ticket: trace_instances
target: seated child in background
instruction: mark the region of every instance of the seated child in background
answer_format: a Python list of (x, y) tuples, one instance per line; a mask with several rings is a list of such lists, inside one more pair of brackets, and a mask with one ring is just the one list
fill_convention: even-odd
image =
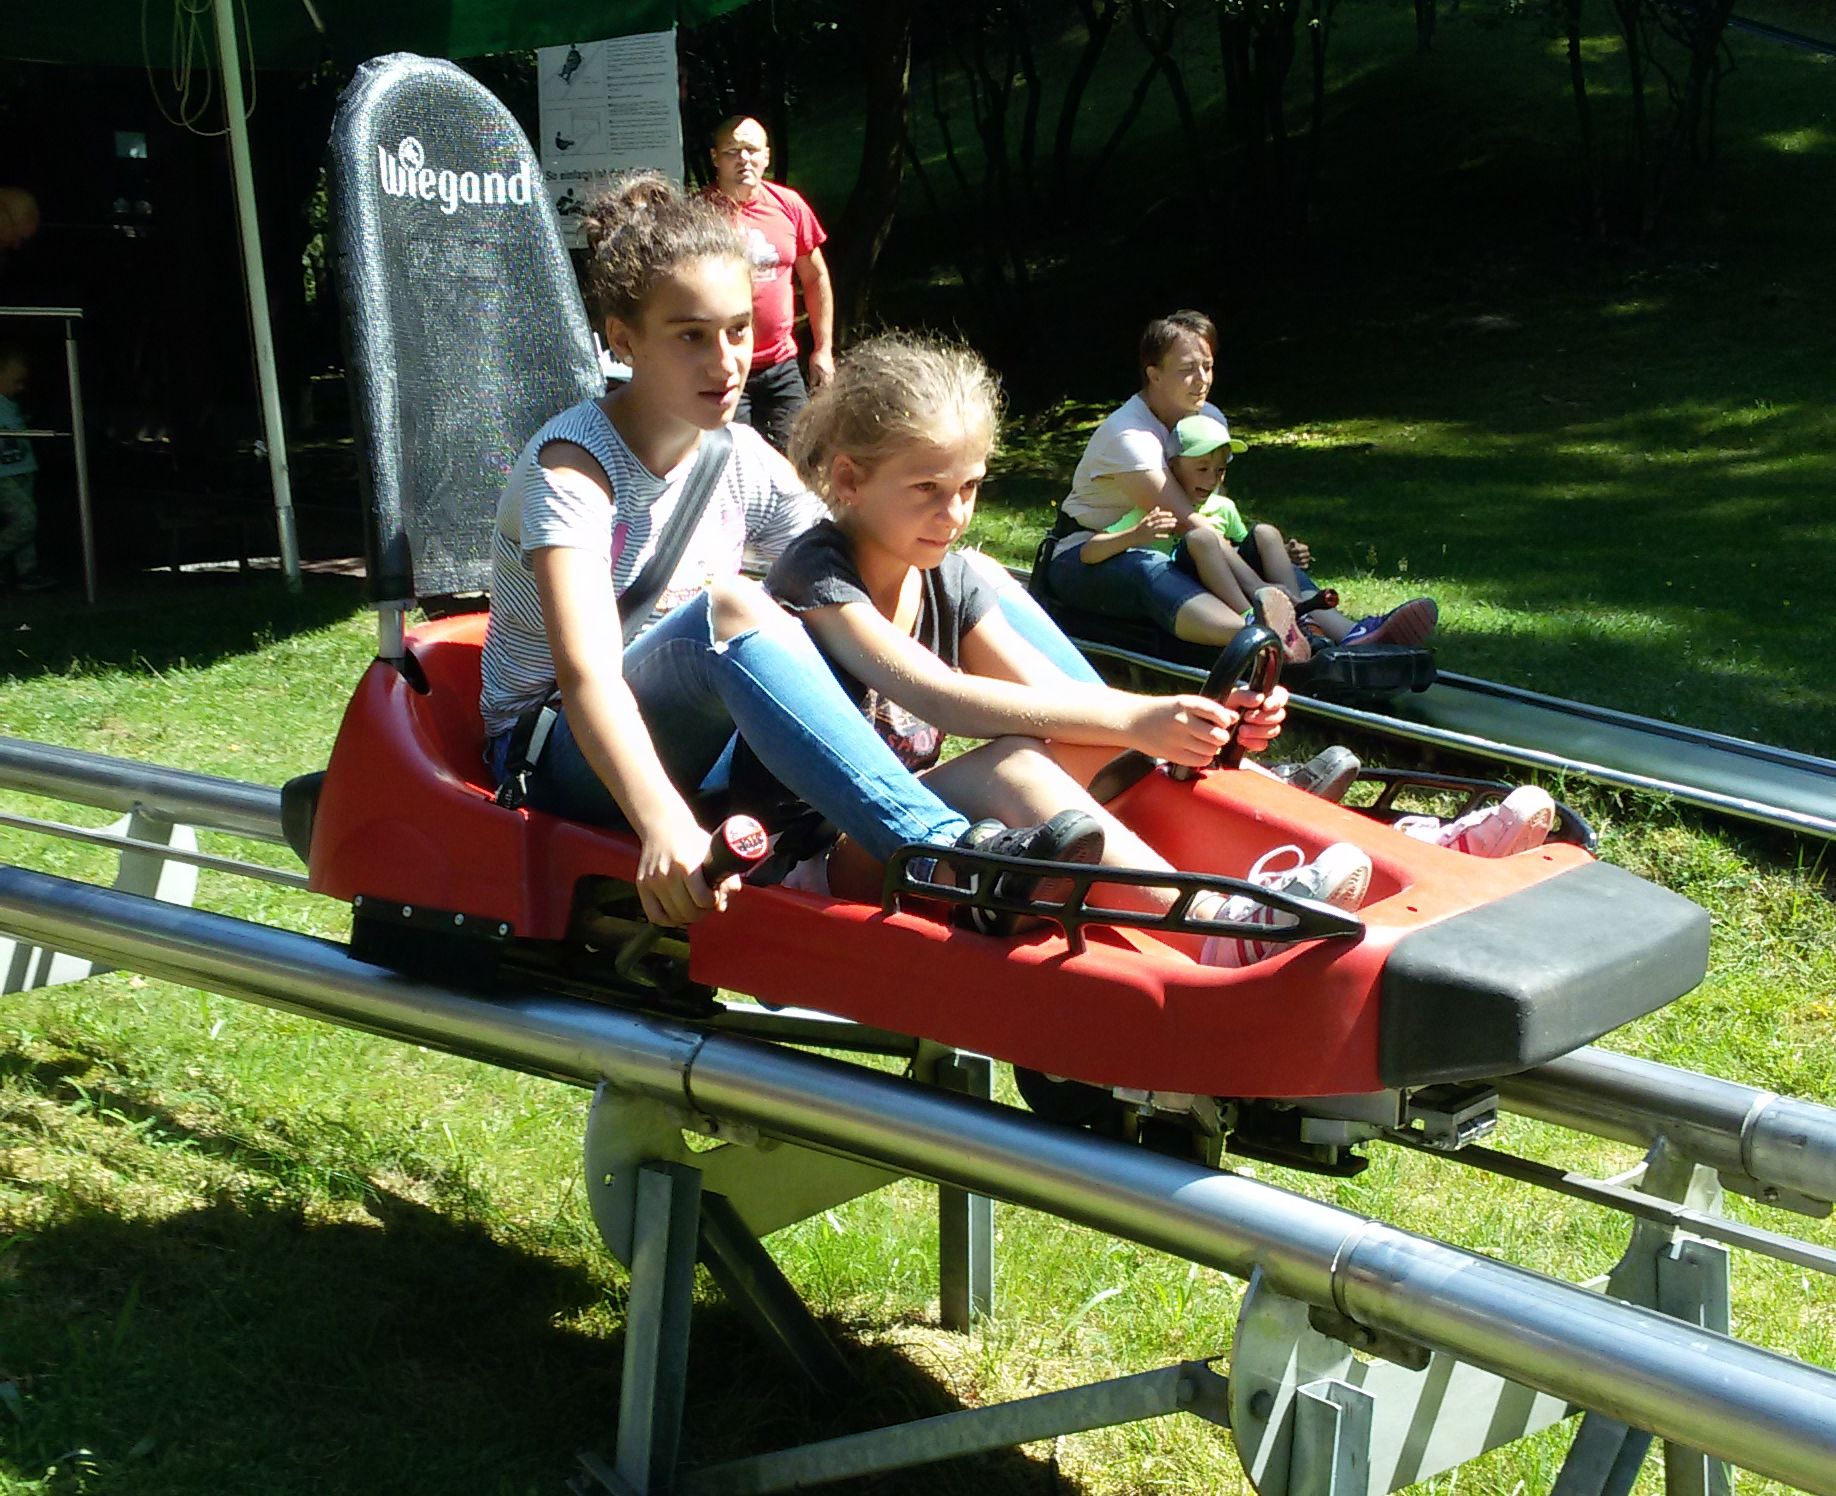
[[(1174, 562), (1227, 602), (1271, 582), (1299, 604), (1316, 591), (1298, 569), (1310, 565), (1311, 555), (1304, 543), (1287, 539), (1271, 523), (1248, 524), (1227, 493), (1226, 472), (1233, 455), (1246, 449), (1244, 443), (1232, 438), (1226, 424), (1202, 413), (1179, 420), (1168, 437), (1168, 471), (1186, 495), (1202, 523), (1185, 533), (1174, 552)], [(1424, 642), (1434, 629), (1438, 612), (1432, 598), (1413, 598), (1385, 614), (1369, 616), (1355, 622), (1334, 608), (1314, 606), (1302, 612), (1302, 629), (1313, 636), (1312, 642), (1351, 646), (1382, 644), (1415, 645)], [(1283, 639), (1292, 659), (1307, 659), (1311, 644)]]
[[(57, 584), (36, 569), (36, 543), (37, 518), (34, 486), (38, 463), (28, 438), (0, 435), (0, 585), (10, 583), (22, 591), (37, 591)], [(0, 344), (0, 432), (24, 428), (26, 423), (17, 401), (27, 385), (29, 366), (24, 350), (14, 345)]]

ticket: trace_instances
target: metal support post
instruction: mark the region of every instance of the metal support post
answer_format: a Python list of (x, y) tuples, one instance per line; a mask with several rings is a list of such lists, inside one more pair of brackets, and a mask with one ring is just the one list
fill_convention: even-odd
[(215, 0), (212, 5), (224, 102), (224, 113), (235, 198), (249, 320), (275, 512), (281, 564), (289, 590), (299, 592), (302, 586), (299, 551), (290, 485), (289, 466), (257, 214), (242, 81), (242, 63), (236, 35), (236, 9), (231, 0)]
[(687, 1472), (677, 1486), (681, 1496), (754, 1496), (936, 1462), (1185, 1411), (1227, 1427), (1226, 1381), (1203, 1362), (1188, 1363), (983, 1408), (968, 1409)]
[(719, 1195), (703, 1193), (700, 1227), (700, 1256), (728, 1300), (738, 1309), (764, 1341), (774, 1347), (817, 1387), (834, 1395), (848, 1383), (847, 1363), (758, 1239), (748, 1230), (732, 1204)]
[(673, 1164), (648, 1164), (639, 1169), (623, 1372), (620, 1387), (615, 1474), (635, 1496), (667, 1496), (673, 1488), (680, 1441), (701, 1199), (701, 1174), (692, 1168)]
[[(37, 989), (81, 980), (113, 969), (108, 965), (0, 934), (0, 994)], [(139, 847), (121, 851), (113, 887), (118, 891), (189, 907), (194, 903), (198, 868)], [(166, 846), (187, 854), (198, 853), (196, 834), (189, 825), (172, 822), (138, 808), (103, 829), (103, 834)]]
[[(1674, 1242), (1657, 1260), (1658, 1309), (1673, 1317), (1726, 1335), (1730, 1329), (1730, 1251), (1717, 1243), (1682, 1238)], [(1730, 1466), (1679, 1444), (1664, 1444), (1666, 1496), (1731, 1496), (1732, 1482)]]
[[(1603, 1283), (1610, 1296), (1655, 1308), (1672, 1317), (1726, 1334), (1730, 1323), (1730, 1254), (1726, 1246), (1686, 1236), (1660, 1221), (1636, 1220), (1627, 1252)], [(1652, 1444), (1650, 1435), (1597, 1412), (1585, 1413), (1551, 1496), (1624, 1496), (1631, 1488)], [(1661, 1136), (1648, 1152), (1635, 1188), (1654, 1198), (1679, 1202), (1704, 1215), (1719, 1216), (1724, 1202), (1723, 1185), (1715, 1169), (1694, 1163)], [(1729, 1467), (1682, 1446), (1665, 1444), (1667, 1489), (1677, 1496), (1725, 1496), (1732, 1489)]]
[(1340, 1380), (1322, 1380), (1299, 1388), (1295, 1403), (1289, 1485), (1290, 1496), (1362, 1496), (1368, 1485), (1371, 1448), (1371, 1424), (1374, 1401), (1370, 1395)]
[(95, 538), (84, 414), (76, 335), (77, 316), (65, 316), (64, 323), (67, 378), (71, 411), (73, 451), (86, 601), (93, 606), (97, 602), (98, 584)]
[[(705, 1193), (723, 1197), (751, 1236), (759, 1238), (902, 1178), (899, 1173), (847, 1156), (802, 1147), (759, 1135), (755, 1128), (723, 1126), (686, 1108), (628, 1095), (602, 1082), (596, 1091), (586, 1129), (584, 1156), (588, 1201), (601, 1237), (616, 1258), (630, 1267), (637, 1173), (643, 1164), (662, 1160), (693, 1167), (703, 1175)], [(717, 1147), (695, 1149), (685, 1139), (685, 1129), (722, 1140)]]
[[(994, 1299), (993, 1202), (990, 1198), (941, 1184), (938, 1190), (940, 1321), (945, 1329), (966, 1332), (975, 1319), (992, 1315)], [(993, 1100), (993, 1064), (989, 1057), (922, 1043), (915, 1065), (916, 1077), (943, 1089), (985, 1100)]]
[(1259, 1268), (1243, 1298), (1231, 1355), (1230, 1386), (1231, 1425), (1242, 1464), (1260, 1496), (1376, 1496), (1429, 1478), (1563, 1419), (1570, 1410), (1565, 1403), (1438, 1352), (1381, 1335), (1341, 1315), (1326, 1313), (1274, 1291)]

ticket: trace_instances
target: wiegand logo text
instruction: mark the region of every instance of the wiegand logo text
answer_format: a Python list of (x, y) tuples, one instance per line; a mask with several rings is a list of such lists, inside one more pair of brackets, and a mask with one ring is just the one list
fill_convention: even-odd
[(439, 203), (442, 212), (451, 216), (463, 205), (497, 206), (506, 204), (525, 205), (532, 201), (533, 185), (529, 162), (525, 161), (515, 173), (462, 171), (426, 166), (424, 147), (415, 136), (404, 137), (393, 154), (378, 145), (379, 176), (383, 190), (388, 195)]

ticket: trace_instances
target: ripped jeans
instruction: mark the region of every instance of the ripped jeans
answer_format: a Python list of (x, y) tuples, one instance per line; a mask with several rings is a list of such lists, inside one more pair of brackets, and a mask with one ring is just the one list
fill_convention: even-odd
[[(952, 845), (970, 824), (902, 765), (838, 684), (829, 666), (801, 625), (744, 632), (725, 642), (714, 641), (708, 596), (704, 593), (673, 610), (626, 649), (621, 668), (670, 780), (687, 795), (701, 788), (722, 762), (736, 730), (776, 778), (882, 862), (905, 844)], [(577, 745), (563, 710), (529, 779), (528, 806), (566, 818), (601, 825), (625, 825), (621, 811)], [(500, 772), (507, 734), (491, 744), (492, 767)]]

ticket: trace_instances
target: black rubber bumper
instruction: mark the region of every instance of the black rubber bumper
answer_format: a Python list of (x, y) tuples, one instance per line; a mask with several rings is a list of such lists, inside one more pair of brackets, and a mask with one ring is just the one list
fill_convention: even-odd
[(1692, 902), (1613, 866), (1595, 862), (1409, 935), (1400, 941), (1386, 963), (1381, 984), (1380, 1067), (1385, 1086), (1401, 1087), (1511, 1074), (1559, 1057), (1694, 989), (1707, 970), (1709, 915)]

